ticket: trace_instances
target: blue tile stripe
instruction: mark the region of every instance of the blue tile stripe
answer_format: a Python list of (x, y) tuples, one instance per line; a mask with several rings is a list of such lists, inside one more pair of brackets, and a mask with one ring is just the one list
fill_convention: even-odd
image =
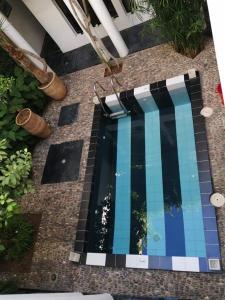
[(118, 119), (117, 146), (117, 154), (116, 177), (116, 185), (115, 208), (114, 234), (113, 245), (113, 253), (118, 254), (125, 254), (129, 253), (130, 243), (130, 232), (131, 210), (131, 117), (129, 116), (125, 118)]
[(185, 242), (186, 256), (205, 257), (206, 253), (202, 211), (201, 204), (199, 180), (195, 145), (193, 123), (190, 99), (189, 98), (184, 81), (183, 82), (183, 88), (169, 90), (171, 89), (168, 87), (170, 95), (175, 106), (176, 124), (178, 148), (179, 168), (180, 174), (182, 201), (183, 216), (185, 235)]
[(165, 230), (164, 205), (162, 175), (161, 145), (160, 130), (160, 117), (158, 108), (149, 90), (149, 85), (148, 87), (148, 91), (145, 92), (145, 97), (137, 98), (137, 100), (142, 109), (145, 113), (145, 147), (146, 189), (147, 215), (147, 255), (159, 255), (163, 256), (166, 254), (165, 239)]
[(146, 162), (146, 183), (147, 205), (147, 221), (148, 225), (147, 236), (147, 255), (166, 255), (165, 236), (164, 202), (163, 192), (162, 173), (161, 146), (160, 129), (160, 122), (159, 111), (157, 110), (145, 114), (145, 140)]

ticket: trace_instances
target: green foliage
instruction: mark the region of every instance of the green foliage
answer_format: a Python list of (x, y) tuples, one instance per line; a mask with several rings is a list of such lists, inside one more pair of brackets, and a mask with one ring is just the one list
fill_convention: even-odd
[(34, 138), (22, 128), (17, 126), (15, 123), (15, 119), (17, 112), (23, 108), (27, 107), (38, 113), (39, 113), (43, 110), (45, 103), (45, 98), (42, 92), (37, 89), (38, 82), (26, 72), (22, 69), (16, 66), (14, 69), (14, 79), (10, 90), (8, 93), (7, 101), (0, 102), (0, 139), (7, 139), (11, 147), (16, 146), (18, 141), (22, 145), (32, 145), (37, 139)]
[(33, 191), (33, 185), (31, 179), (29, 179), (29, 175), (31, 170), (32, 161), (31, 157), (31, 153), (26, 150), (28, 149), (19, 150), (12, 154), (8, 154), (7, 150), (7, 143), (5, 139), (0, 142), (0, 254), (5, 253), (7, 250), (6, 245), (2, 239), (1, 231), (8, 233), (7, 229), (11, 221), (16, 215), (20, 213), (20, 208), (16, 200), (25, 194), (29, 192)]
[(1, 140), (0, 141), (0, 162), (4, 160), (7, 156), (6, 150), (7, 148), (7, 143), (5, 139)]
[(30, 173), (32, 165), (32, 160), (31, 153), (26, 150), (28, 149), (19, 150), (12, 154), (8, 155), (5, 151), (6, 141), (1, 141), (0, 146), (0, 152), (3, 158), (1, 161), (0, 170), (0, 195), (5, 195), (13, 199), (17, 199), (29, 192), (33, 191), (33, 187), (32, 182), (29, 178)]
[[(0, 229), (7, 226), (8, 224), (8, 222), (14, 215), (19, 213), (20, 211), (18, 204), (13, 200), (14, 199), (9, 198), (9, 193), (8, 193), (5, 192), (0, 194)], [(1, 245), (1, 242), (0, 245), (0, 253), (3, 249), (4, 251), (4, 246)]]
[(0, 253), (0, 259), (5, 260), (16, 260), (21, 259), (24, 255), (31, 247), (33, 243), (33, 237), (34, 231), (33, 227), (30, 223), (26, 221), (22, 215), (14, 215), (9, 221), (7, 227), (4, 227), (0, 229), (0, 244), (4, 246), (4, 250)]
[[(43, 110), (46, 103), (46, 98), (44, 94), (38, 89), (38, 81), (28, 73), (21, 68), (17, 66), (10, 56), (4, 50), (0, 48), (0, 78), (5, 81), (9, 78), (12, 80), (10, 88), (6, 93), (5, 101), (0, 101), (0, 139), (7, 139), (9, 145), (8, 146), (12, 148), (22, 148), (32, 146), (38, 141), (38, 138), (32, 136), (22, 128), (17, 126), (15, 123), (15, 118), (18, 111), (26, 107), (39, 114), (41, 114)], [(1, 94), (1, 83), (0, 85), (0, 96)]]
[(1, 75), (0, 76), (0, 101), (5, 101), (6, 97), (7, 97), (7, 93), (11, 90), (13, 84), (14, 78), (12, 77), (5, 77)]
[(152, 13), (152, 7), (154, 10), (154, 19), (149, 22), (150, 28), (159, 29), (161, 33), (167, 40), (171, 42), (176, 51), (193, 58), (203, 49), (203, 32), (205, 28), (205, 23), (203, 10), (204, 0), (137, 0), (129, 0), (133, 11), (140, 13)]
[(16, 283), (12, 281), (4, 281), (6, 282), (0, 281), (0, 294), (13, 294), (17, 292), (18, 290)]

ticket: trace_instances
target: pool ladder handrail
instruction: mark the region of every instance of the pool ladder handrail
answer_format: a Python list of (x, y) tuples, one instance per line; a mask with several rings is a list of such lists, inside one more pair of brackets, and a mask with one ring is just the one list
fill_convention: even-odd
[(121, 107), (123, 112), (118, 112), (110, 114), (111, 119), (112, 118), (116, 118), (122, 116), (120, 117), (125, 116), (126, 116), (130, 113), (129, 112), (124, 105), (121, 100), (115, 87), (114, 83), (115, 81), (117, 85), (121, 87), (125, 90), (124, 86), (120, 83), (118, 79), (113, 75), (111, 75), (111, 85), (114, 92), (119, 103)]
[(119, 96), (115, 86), (115, 81), (117, 85), (121, 87), (125, 90), (124, 86), (122, 85), (114, 75), (112, 75), (111, 78), (110, 82), (115, 95), (122, 110), (122, 112), (117, 112), (109, 114), (106, 110), (101, 98), (97, 90), (97, 86), (99, 86), (105, 93), (106, 89), (97, 81), (95, 81), (94, 86), (94, 92), (103, 110), (105, 117), (116, 118), (125, 116), (129, 114), (129, 112), (125, 107), (122, 102)]
[(95, 81), (94, 86), (94, 92), (96, 96), (97, 97), (99, 102), (101, 106), (105, 116), (108, 117), (109, 117), (109, 114), (106, 110), (102, 101), (102, 100), (97, 91), (97, 86), (99, 86), (105, 93), (106, 89), (97, 81)]

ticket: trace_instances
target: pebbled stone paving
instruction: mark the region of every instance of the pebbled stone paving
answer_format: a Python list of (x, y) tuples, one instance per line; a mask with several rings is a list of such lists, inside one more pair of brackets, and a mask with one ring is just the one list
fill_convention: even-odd
[[(78, 218), (91, 130), (94, 106), (92, 102), (94, 81), (97, 80), (107, 88), (106, 94), (113, 93), (110, 89), (110, 80), (103, 77), (104, 68), (101, 64), (63, 77), (70, 92), (64, 101), (52, 101), (48, 107), (44, 115), (53, 128), (53, 133), (49, 139), (41, 141), (36, 147), (33, 154), (33, 176), (37, 192), (31, 195), (26, 195), (21, 202), (24, 212), (42, 213), (42, 218), (30, 273), (16, 274), (5, 274), (0, 272), (0, 279), (11, 278), (18, 281), (20, 288), (60, 291), (77, 291), (85, 293), (99, 293), (107, 292), (116, 295), (126, 295), (152, 297), (176, 297), (180, 299), (225, 299), (225, 277), (224, 272), (216, 274), (178, 272), (156, 270), (114, 269), (103, 267), (79, 266), (68, 261), (69, 253), (73, 248), (76, 234), (76, 229)], [(123, 71), (117, 76), (127, 90), (144, 84), (151, 83), (184, 73), (191, 68), (195, 68), (200, 71), (204, 104), (213, 108), (214, 112), (213, 116), (206, 121), (210, 156), (213, 176), (214, 190), (225, 194), (225, 160), (224, 156), (225, 142), (225, 108), (221, 108), (220, 99), (215, 93), (215, 86), (219, 79), (214, 48), (212, 40), (207, 40), (205, 50), (192, 60), (176, 53), (167, 43), (129, 55), (124, 61)], [(80, 139), (84, 140), (79, 179), (74, 182), (40, 185), (41, 179), (48, 151), (50, 145)], [(78, 102), (80, 103), (77, 121), (67, 126), (57, 127), (59, 115), (61, 107)], [(225, 207), (217, 209), (217, 214), (221, 246), (222, 266), (225, 267)]]

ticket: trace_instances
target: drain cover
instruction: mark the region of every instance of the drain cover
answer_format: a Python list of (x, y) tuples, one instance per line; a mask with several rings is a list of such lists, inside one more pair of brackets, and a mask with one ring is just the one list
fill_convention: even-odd
[(219, 259), (208, 259), (209, 267), (210, 270), (220, 270), (220, 263)]
[(223, 195), (219, 193), (215, 193), (211, 195), (210, 200), (211, 204), (216, 207), (222, 207), (225, 203), (225, 199)]

